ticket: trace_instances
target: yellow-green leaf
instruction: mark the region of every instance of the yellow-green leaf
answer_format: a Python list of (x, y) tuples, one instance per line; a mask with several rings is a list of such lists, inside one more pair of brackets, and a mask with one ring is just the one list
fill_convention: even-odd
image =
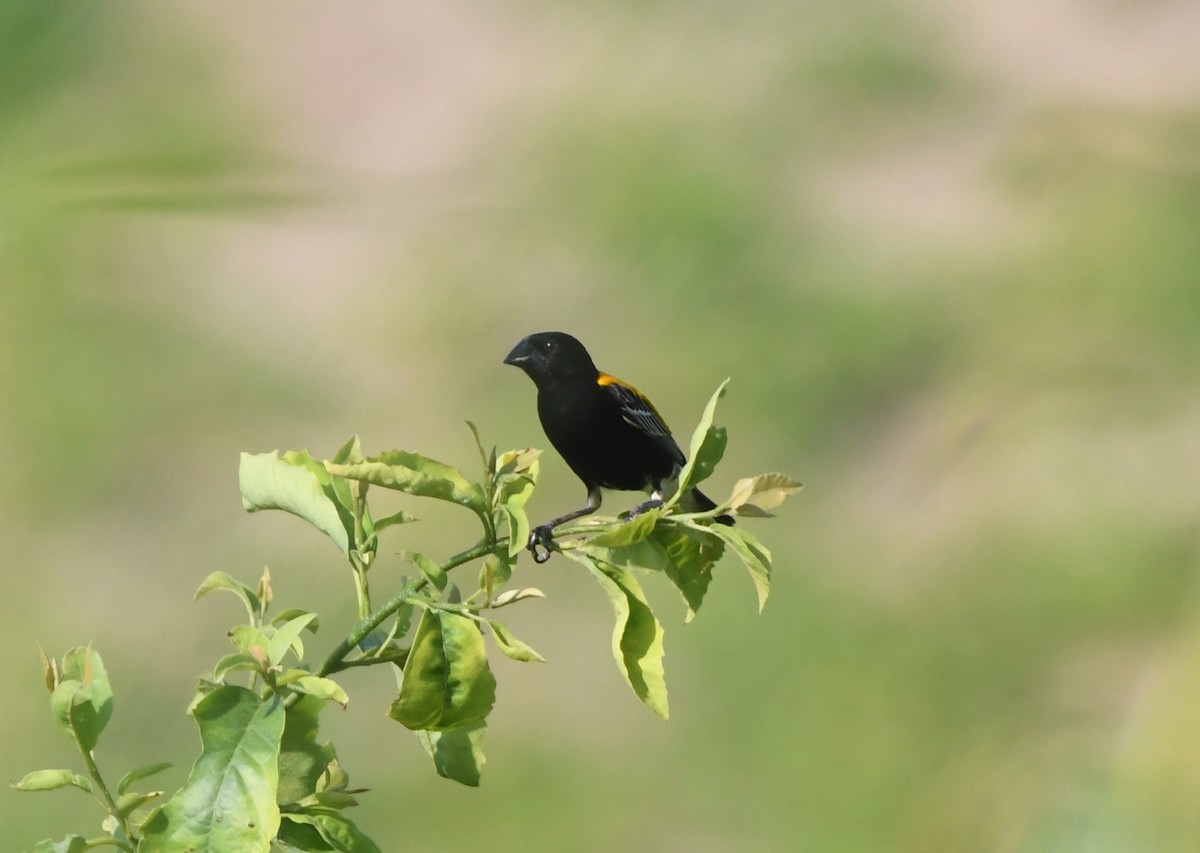
[(482, 720), (490, 713), (495, 700), (495, 679), (488, 665), (483, 639), (476, 621), (455, 613), (430, 609), (423, 613), (404, 667), (399, 696), (391, 705), (390, 716), (412, 730), (440, 731)]
[(663, 644), (664, 630), (654, 615), (638, 582), (632, 573), (593, 557), (576, 548), (563, 552), (585, 566), (609, 596), (616, 617), (612, 642), (614, 657), (634, 692), (645, 705), (665, 720), (669, 712), (663, 665), (664, 648)]

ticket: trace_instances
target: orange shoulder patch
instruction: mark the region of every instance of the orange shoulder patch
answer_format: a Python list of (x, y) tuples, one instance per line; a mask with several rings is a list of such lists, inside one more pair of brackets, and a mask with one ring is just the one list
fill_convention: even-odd
[(626, 388), (637, 393), (636, 389), (627, 383), (611, 375), (601, 371), (598, 375), (597, 384), (601, 386), (618, 385)]
[(657, 418), (661, 421), (661, 416), (648, 397), (631, 384), (609, 374), (600, 371), (597, 380), (597, 384), (602, 387), (613, 386), (618, 386), (632, 394), (635, 399), (639, 401)]

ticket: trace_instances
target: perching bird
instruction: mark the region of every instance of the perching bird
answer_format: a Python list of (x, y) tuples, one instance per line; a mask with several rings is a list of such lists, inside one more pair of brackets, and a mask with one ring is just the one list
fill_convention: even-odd
[[(545, 545), (554, 527), (600, 509), (602, 489), (650, 491), (651, 499), (633, 508), (632, 516), (662, 504), (664, 484), (676, 478), (687, 459), (649, 399), (631, 385), (597, 369), (585, 347), (571, 335), (561, 332), (539, 332), (523, 338), (503, 361), (520, 368), (532, 379), (538, 389), (537, 404), (539, 418), (547, 438), (588, 490), (584, 508), (562, 515), (534, 529), (528, 546), (538, 560), (537, 544)], [(696, 488), (683, 497), (687, 510), (703, 512), (716, 508), (716, 504)], [(732, 518), (721, 514), (715, 521), (732, 525)]]

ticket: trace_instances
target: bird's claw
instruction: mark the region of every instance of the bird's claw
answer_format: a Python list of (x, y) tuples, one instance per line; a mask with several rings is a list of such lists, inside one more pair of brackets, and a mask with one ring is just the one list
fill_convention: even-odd
[(541, 564), (547, 562), (550, 558), (552, 550), (552, 527), (542, 525), (534, 528), (531, 532), (527, 548), (531, 554), (535, 563)]
[(660, 498), (653, 498), (639, 504), (631, 509), (628, 514), (628, 520), (631, 520), (653, 509), (662, 507), (664, 501)]

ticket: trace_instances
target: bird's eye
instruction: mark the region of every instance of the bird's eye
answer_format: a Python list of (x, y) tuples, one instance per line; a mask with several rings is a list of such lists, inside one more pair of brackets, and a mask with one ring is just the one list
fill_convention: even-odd
[(548, 340), (543, 343), (543, 350), (547, 352), (551, 352), (555, 349), (556, 343), (552, 340)]

